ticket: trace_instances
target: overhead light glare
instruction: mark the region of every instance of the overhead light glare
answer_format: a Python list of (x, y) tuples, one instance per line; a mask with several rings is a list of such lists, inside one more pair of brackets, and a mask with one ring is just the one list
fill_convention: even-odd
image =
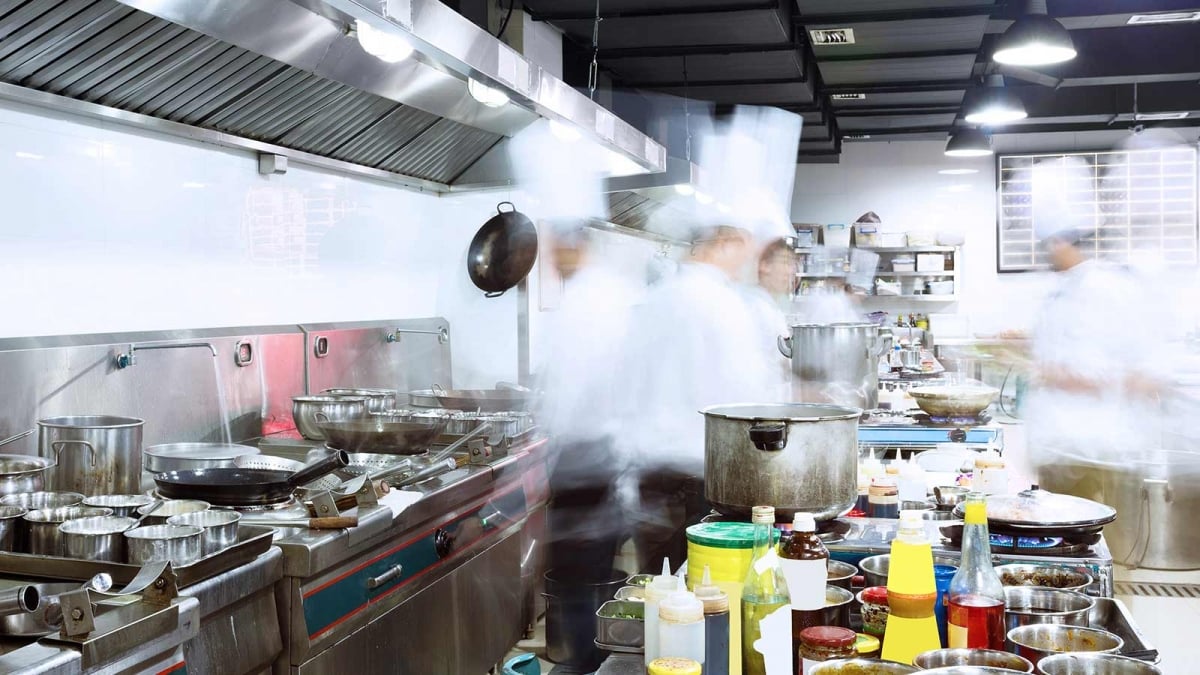
[(1190, 11), (1188, 12), (1173, 12), (1142, 14), (1133, 14), (1127, 21), (1127, 25), (1148, 25), (1170, 23), (1183, 23), (1200, 21), (1200, 11)]
[(1045, 3), (1031, 2), (1032, 10), (1014, 22), (999, 38), (992, 58), (997, 63), (1019, 66), (1037, 66), (1061, 63), (1074, 58), (1077, 53), (1070, 34), (1061, 23), (1045, 14)]
[(581, 132), (575, 127), (555, 120), (549, 120), (549, 126), (550, 130), (553, 135), (560, 140), (569, 143), (573, 143), (579, 140), (582, 136)]
[(697, 190), (694, 194), (694, 198), (695, 198), (697, 202), (703, 205), (707, 205), (713, 203), (714, 197), (702, 191)]
[(695, 189), (691, 184), (681, 183), (674, 185), (675, 192), (682, 196), (691, 196), (695, 193)]
[(979, 169), (965, 168), (958, 168), (956, 169), (943, 169), (938, 171), (939, 174), (944, 175), (966, 175), (978, 173)]
[(948, 140), (944, 153), (946, 156), (966, 158), (987, 156), (993, 154), (989, 138), (980, 130), (972, 128), (961, 128), (952, 133)]
[(497, 88), (489, 86), (473, 78), (468, 78), (468, 90), (471, 96), (481, 103), (489, 107), (497, 108), (506, 105), (510, 100), (507, 94), (501, 90)]
[(1003, 78), (996, 73), (987, 77), (987, 88), (972, 90), (967, 100), (964, 117), (967, 124), (993, 126), (1006, 124), (1026, 118), (1027, 114), (1023, 102), (1012, 92), (1004, 87)]
[(25, 151), (17, 151), (14, 153), (16, 157), (21, 159), (38, 160), (44, 159), (43, 155), (38, 154)]
[(404, 60), (411, 56), (414, 50), (410, 43), (403, 38), (389, 31), (378, 28), (360, 19), (355, 21), (355, 34), (362, 49), (373, 56), (387, 63), (396, 63)]
[(1170, 112), (1148, 113), (1136, 113), (1134, 116), (1135, 121), (1152, 121), (1175, 120), (1185, 119), (1189, 116), (1189, 112)]

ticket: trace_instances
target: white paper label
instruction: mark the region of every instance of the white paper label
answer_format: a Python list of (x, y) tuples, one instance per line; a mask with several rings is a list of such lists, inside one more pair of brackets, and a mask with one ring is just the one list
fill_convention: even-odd
[(825, 559), (813, 560), (795, 560), (780, 558), (781, 567), (788, 586), (791, 608), (797, 610), (818, 610), (824, 608), (827, 582), (827, 563)]
[(778, 559), (777, 553), (772, 549), (766, 552), (754, 565), (754, 569), (757, 574), (764, 574), (770, 570), (775, 564)]

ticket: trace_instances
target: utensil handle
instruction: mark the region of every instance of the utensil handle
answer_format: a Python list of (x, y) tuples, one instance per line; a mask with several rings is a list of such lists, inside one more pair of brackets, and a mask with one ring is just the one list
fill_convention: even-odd
[(0, 446), (3, 446), (21, 439), (26, 437), (34, 433), (38, 429), (34, 428), (17, 434), (4, 439), (0, 441)]
[(391, 484), (391, 487), (399, 489), (399, 488), (415, 484), (453, 470), (458, 467), (454, 459), (444, 459), (440, 463), (434, 464), (398, 482)]
[(347, 452), (343, 450), (335, 450), (326, 457), (302, 468), (288, 478), (287, 482), (293, 489), (313, 481), (349, 464), (349, 457)]
[(63, 449), (69, 445), (81, 445), (86, 447), (90, 452), (90, 465), (94, 467), (96, 462), (96, 456), (97, 452), (94, 446), (89, 442), (85, 440), (65, 439), (51, 442), (51, 448), (54, 453), (56, 462), (60, 461), (60, 456)]
[(503, 201), (497, 204), (497, 212), (502, 214), (505, 213), (501, 208), (502, 206), (507, 205), (511, 208), (509, 212), (515, 212), (516, 210), (515, 205), (511, 202), (507, 201)]
[(310, 529), (339, 529), (356, 527), (359, 522), (358, 516), (339, 516), (337, 517), (321, 517), (308, 519), (307, 523)]
[(449, 445), (444, 449), (433, 456), (430, 460), (431, 465), (436, 464), (449, 457), (456, 451), (471, 439), (492, 428), (491, 422), (481, 422), (477, 427)]
[(491, 291), (484, 294), (485, 298), (495, 298), (504, 295), (506, 291)]
[(5, 616), (29, 613), (38, 609), (41, 601), (41, 596), (36, 586), (28, 585), (13, 588), (0, 592), (0, 616)]
[(372, 577), (367, 580), (366, 585), (368, 589), (374, 589), (384, 585), (394, 580), (402, 575), (403, 571), (403, 565), (397, 564), (378, 576)]
[(791, 359), (793, 354), (792, 341), (790, 336), (777, 336), (777, 346), (781, 354), (786, 358)]

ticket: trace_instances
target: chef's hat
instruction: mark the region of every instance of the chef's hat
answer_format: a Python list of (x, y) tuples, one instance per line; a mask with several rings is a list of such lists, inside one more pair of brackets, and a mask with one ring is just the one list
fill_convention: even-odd
[(1074, 243), (1086, 236), (1095, 232), (1095, 188), (1093, 170), (1083, 159), (1065, 157), (1044, 160), (1033, 167), (1030, 173), (1030, 188), (1034, 236), (1040, 241), (1052, 238)]

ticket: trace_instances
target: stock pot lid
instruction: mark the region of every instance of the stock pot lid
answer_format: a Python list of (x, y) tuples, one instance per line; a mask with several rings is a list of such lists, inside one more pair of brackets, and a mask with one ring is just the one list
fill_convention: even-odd
[(712, 406), (700, 411), (704, 416), (743, 421), (774, 420), (792, 422), (817, 422), (856, 419), (863, 413), (861, 409), (848, 407), (820, 404), (782, 403), (740, 403)]
[[(987, 515), (990, 524), (1023, 527), (1093, 527), (1109, 523), (1116, 519), (1116, 510), (1105, 504), (1074, 496), (1054, 493), (1035, 487), (1015, 495), (989, 497), (987, 501)], [(965, 505), (961, 504), (955, 508), (954, 515), (960, 515)]]

